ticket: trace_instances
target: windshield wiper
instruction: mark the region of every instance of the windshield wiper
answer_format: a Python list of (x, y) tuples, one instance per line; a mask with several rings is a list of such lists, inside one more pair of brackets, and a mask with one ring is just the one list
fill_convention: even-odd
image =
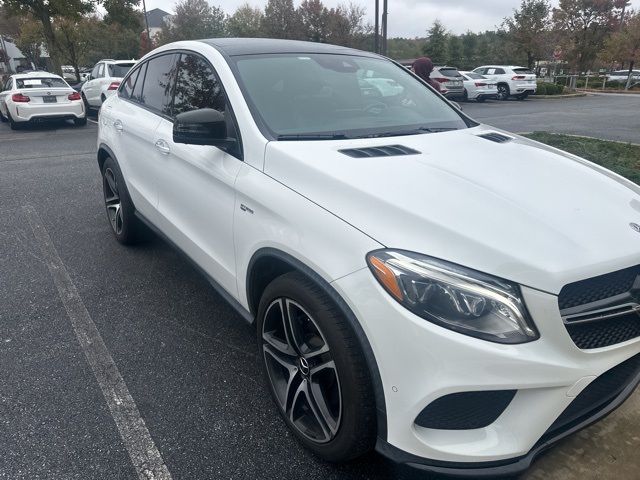
[(279, 141), (294, 141), (317, 140), (332, 140), (347, 139), (348, 137), (344, 134), (286, 134), (282, 135), (278, 135), (276, 139)]
[(419, 127), (414, 129), (401, 131), (384, 132), (364, 135), (356, 137), (354, 138), (377, 138), (399, 136), (404, 136), (421, 134), (428, 133), (435, 133), (455, 130), (459, 130), (454, 127)]

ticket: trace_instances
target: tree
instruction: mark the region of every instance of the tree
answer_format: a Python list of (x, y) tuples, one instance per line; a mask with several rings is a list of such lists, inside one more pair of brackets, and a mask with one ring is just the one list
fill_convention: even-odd
[(513, 16), (505, 18), (503, 23), (503, 27), (509, 35), (510, 39), (518, 50), (526, 53), (527, 65), (530, 69), (534, 68), (536, 59), (547, 58), (546, 54), (548, 49), (547, 35), (550, 29), (550, 17), (551, 7), (547, 0), (522, 0), (520, 10), (514, 10)]
[(478, 36), (474, 33), (468, 31), (461, 36), (462, 46), (462, 54), (463, 58), (462, 63), (463, 68), (467, 68), (470, 69), (474, 68), (478, 65), (476, 56), (477, 50)]
[(182, 40), (189, 40), (216, 37), (221, 37), (226, 35), (226, 15), (219, 7), (210, 7), (206, 0), (183, 0), (176, 5), (175, 14), (158, 36), (158, 42), (161, 44)]
[(447, 63), (448, 57), (448, 33), (444, 26), (440, 21), (436, 19), (431, 27), (428, 31), (428, 37), (425, 45), (423, 49), (423, 53), (431, 58), (434, 64), (438, 64), (442, 65)]
[(62, 73), (60, 67), (59, 50), (53, 24), (53, 17), (79, 18), (83, 14), (91, 12), (95, 6), (98, 0), (2, 0), (4, 5), (10, 12), (22, 15), (30, 15), (42, 25), (42, 32), (50, 58), (54, 72), (60, 74)]
[(42, 31), (42, 24), (29, 16), (22, 18), (19, 25), (19, 33), (14, 39), (16, 45), (23, 54), (28, 62), (32, 63), (37, 67), (41, 67), (41, 50), (44, 39)]
[(463, 60), (463, 45), (462, 41), (460, 37), (455, 35), (450, 35), (448, 38), (448, 46), (447, 44), (448, 58), (447, 63), (457, 66), (461, 67)]
[(238, 8), (232, 16), (227, 20), (227, 29), (230, 36), (235, 37), (263, 37), (262, 29), (261, 31), (264, 15), (260, 9), (252, 7), (247, 3)]
[(555, 29), (559, 32), (563, 42), (562, 49), (565, 53), (566, 60), (580, 72), (589, 70), (593, 65), (598, 53), (602, 48), (606, 39), (614, 29), (619, 26), (621, 20), (624, 16), (623, 12), (629, 4), (628, 0), (560, 0), (559, 7), (553, 9), (553, 21)]
[(315, 42), (326, 42), (329, 36), (329, 10), (323, 4), (321, 0), (304, 0), (298, 9), (298, 15), (300, 23), (301, 33), (302, 39)]
[(268, 0), (265, 10), (262, 29), (266, 36), (273, 38), (290, 39), (299, 39), (300, 25), (298, 14), (293, 4), (293, 0)]
[(623, 64), (629, 63), (629, 75), (625, 87), (626, 91), (630, 88), (632, 83), (632, 72), (636, 63), (640, 60), (640, 13), (636, 13), (613, 34), (606, 42), (605, 47), (601, 55), (607, 61)]
[(104, 19), (105, 24), (110, 25), (116, 23), (128, 30), (133, 30), (139, 33), (142, 28), (143, 20), (143, 16), (141, 12), (135, 8), (140, 5), (140, 0), (102, 0), (103, 7), (105, 8), (106, 12)]

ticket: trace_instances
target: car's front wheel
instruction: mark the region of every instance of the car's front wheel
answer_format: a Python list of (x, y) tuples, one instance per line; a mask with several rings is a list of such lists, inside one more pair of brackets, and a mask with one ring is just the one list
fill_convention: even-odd
[(144, 226), (135, 215), (135, 209), (128, 193), (119, 165), (110, 157), (105, 160), (102, 170), (104, 199), (107, 216), (112, 230), (118, 242), (129, 245), (138, 243), (146, 238), (146, 231)]
[(324, 291), (306, 277), (295, 271), (277, 278), (265, 289), (258, 311), (258, 337), (261, 358), (272, 395), (279, 410), (288, 426), (303, 445), (324, 459), (335, 462), (354, 459), (374, 447), (376, 431), (375, 405), (370, 376), (359, 344), (343, 315)]

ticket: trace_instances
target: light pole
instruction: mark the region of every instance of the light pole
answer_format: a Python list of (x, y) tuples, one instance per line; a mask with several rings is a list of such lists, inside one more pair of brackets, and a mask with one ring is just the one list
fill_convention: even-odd
[(374, 52), (376, 53), (380, 53), (379, 36), (379, 0), (375, 0), (375, 24), (374, 47)]
[(387, 56), (387, 38), (388, 16), (388, 0), (383, 0), (382, 26), (382, 55)]
[(143, 5), (143, 10), (145, 21), (146, 30), (147, 38), (147, 52), (152, 50), (151, 46), (152, 47), (149, 27), (147, 15), (146, 4), (145, 0), (142, 1)]

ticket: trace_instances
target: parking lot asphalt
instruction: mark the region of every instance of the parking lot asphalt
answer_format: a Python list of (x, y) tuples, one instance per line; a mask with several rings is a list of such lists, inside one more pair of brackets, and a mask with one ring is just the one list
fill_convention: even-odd
[[(0, 124), (0, 386), (0, 479), (133, 479), (139, 476), (130, 457), (131, 438), (124, 438), (111, 404), (87, 354), (87, 342), (103, 342), (165, 466), (173, 479), (425, 479), (431, 477), (394, 465), (374, 453), (348, 465), (331, 465), (312, 456), (296, 443), (278, 416), (259, 371), (254, 329), (243, 321), (184, 259), (159, 239), (137, 248), (120, 247), (111, 235), (102, 204), (101, 184), (95, 158), (96, 124), (84, 127), (56, 124), (12, 132), (6, 124)], [(640, 469), (640, 396), (637, 392), (621, 410), (602, 422), (565, 441), (539, 460), (524, 478), (629, 479)], [(57, 268), (63, 268), (99, 337), (87, 339), (79, 335), (70, 301), (54, 281)], [(52, 268), (41, 240), (45, 233), (61, 264)], [(511, 102), (500, 103), (510, 113)]]
[(640, 143), (640, 94), (591, 94), (584, 97), (558, 99), (539, 99), (529, 98), (523, 101), (512, 99), (505, 102), (492, 100), (479, 104), (472, 101), (461, 103), (464, 112), (478, 121), (516, 133), (527, 133), (535, 131), (547, 131), (558, 133), (596, 137), (601, 139), (636, 143)]

